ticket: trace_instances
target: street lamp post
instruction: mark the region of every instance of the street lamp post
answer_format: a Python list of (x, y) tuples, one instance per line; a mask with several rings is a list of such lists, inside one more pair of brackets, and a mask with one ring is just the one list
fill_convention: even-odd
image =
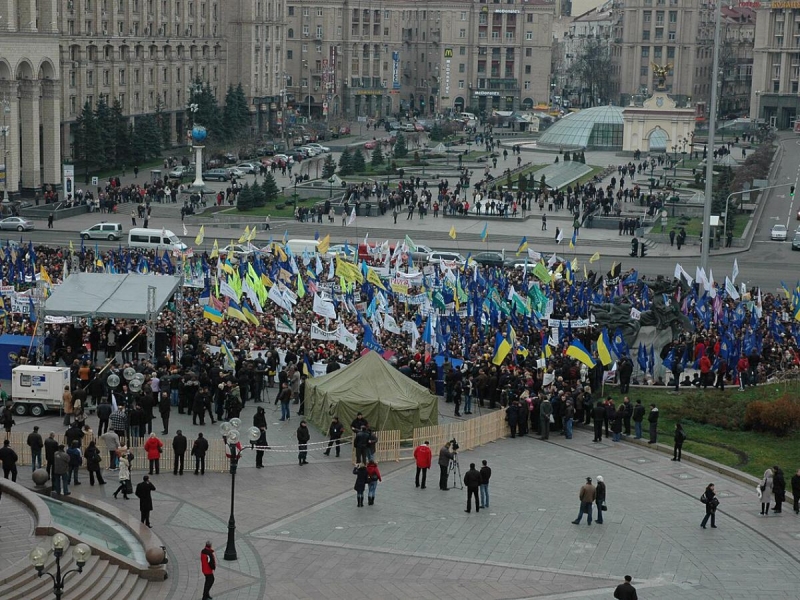
[[(328, 180), (330, 187), (329, 199), (332, 199), (332, 195), (333, 185), (335, 181), (335, 179), (332, 175)], [(388, 175), (387, 177), (387, 182), (388, 180)]]
[(3, 162), (4, 176), (3, 203), (9, 203), (8, 188), (8, 183), (9, 173), (8, 160), (7, 141), (10, 130), (10, 126), (6, 124), (7, 115), (9, 115), (11, 111), (10, 101), (4, 97), (1, 102), (3, 109), (3, 125), (0, 129), (0, 133), (3, 137)]
[[(243, 450), (240, 440), (239, 428), (243, 424), (239, 418), (234, 418), (229, 421), (220, 424), (220, 430), (224, 442), (228, 447), (228, 457), (230, 462), (229, 471), (231, 475), (231, 500), (227, 542), (223, 558), (228, 561), (233, 561), (238, 559), (235, 541), (235, 479), (239, 460)], [(247, 431), (251, 442), (255, 441), (261, 435), (257, 427), (252, 427)]]
[(73, 549), (73, 555), (77, 568), (68, 570), (62, 573), (61, 568), (61, 560), (69, 544), (69, 539), (62, 533), (56, 533), (51, 540), (52, 550), (56, 563), (56, 573), (44, 572), (44, 565), (49, 552), (38, 546), (29, 553), (29, 558), (37, 572), (38, 577), (49, 575), (53, 581), (53, 592), (56, 599), (60, 599), (64, 591), (64, 587), (67, 576), (73, 573), (81, 573), (91, 553), (89, 546), (83, 543), (77, 544)]
[(726, 199), (725, 210), (725, 214), (724, 219), (725, 223), (724, 225), (726, 233), (728, 229), (728, 212), (729, 202), (731, 198), (735, 195), (741, 195), (752, 192), (761, 191), (780, 188), (793, 186), (794, 184), (787, 183), (785, 184), (780, 184), (771, 186), (759, 187), (754, 189), (742, 190), (733, 192), (728, 195)]

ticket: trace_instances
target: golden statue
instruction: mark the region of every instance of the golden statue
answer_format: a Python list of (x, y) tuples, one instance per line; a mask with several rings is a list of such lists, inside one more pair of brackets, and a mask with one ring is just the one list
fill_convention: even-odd
[(666, 78), (669, 72), (673, 67), (672, 62), (662, 66), (655, 63), (651, 62), (653, 68), (655, 79), (657, 80), (656, 89), (659, 90), (664, 90), (666, 86)]

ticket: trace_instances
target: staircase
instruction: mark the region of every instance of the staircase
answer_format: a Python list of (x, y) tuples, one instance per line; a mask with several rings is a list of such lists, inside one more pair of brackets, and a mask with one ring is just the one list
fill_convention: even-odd
[[(63, 600), (137, 600), (146, 596), (148, 581), (93, 554), (83, 568), (83, 573), (71, 573), (66, 579), (65, 590), (62, 596)], [(26, 558), (13, 565), (0, 575), (0, 597), (4, 600), (45, 600), (53, 597), (53, 587), (51, 578), (46, 575), (39, 578), (36, 571)], [(71, 553), (68, 549), (61, 563), (62, 573), (75, 568)], [(51, 553), (45, 564), (44, 572), (55, 573), (55, 560)]]

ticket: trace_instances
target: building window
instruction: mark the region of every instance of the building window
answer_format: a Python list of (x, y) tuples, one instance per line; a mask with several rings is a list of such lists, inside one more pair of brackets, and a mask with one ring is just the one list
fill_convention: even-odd
[(677, 23), (677, 11), (669, 11), (669, 22), (672, 23)]
[(640, 69), (640, 76), (645, 77), (648, 75), (648, 66), (642, 66)]
[(673, 47), (667, 47), (667, 58), (672, 59), (675, 57), (675, 48)]
[(465, 89), (465, 81), (463, 80), (459, 80), (458, 83), (458, 89)]
[(525, 56), (528, 57), (532, 57), (532, 48), (526, 48), (525, 51)]
[(317, 8), (316, 16), (318, 17), (322, 17), (323, 15), (323, 9), (321, 8)]
[(534, 21), (533, 16), (535, 15), (531, 14), (527, 14), (526, 17), (526, 22), (529, 23), (533, 23)]
[(309, 16), (309, 9), (308, 7), (304, 7), (302, 11), (302, 16), (307, 17)]
[(652, 15), (652, 11), (643, 11), (643, 22), (648, 23), (652, 22), (651, 21)]
[(668, 35), (668, 41), (674, 42), (676, 39), (676, 33), (674, 32), (669, 32)]
[(302, 53), (307, 53), (308, 51), (308, 44), (302, 44), (301, 49)]
[(308, 37), (309, 35), (309, 26), (307, 25), (303, 25), (302, 28), (302, 33), (304, 37)]
[(289, 6), (288, 9), (288, 16), (294, 16), (295, 12), (294, 8), (293, 6)]
[(645, 30), (643, 31), (642, 32), (642, 40), (645, 41), (649, 41), (650, 39), (650, 30)]
[(121, 85), (125, 85), (125, 69), (119, 69), (119, 84)]
[(289, 39), (293, 39), (294, 37), (294, 32), (293, 28), (289, 28), (287, 31), (287, 38)]
[(533, 32), (531, 31), (526, 31), (525, 35), (525, 39), (528, 40), (533, 40)]
[(459, 65), (458, 72), (461, 73), (465, 73), (466, 71), (466, 66), (464, 63), (460, 63)]
[(287, 50), (287, 60), (292, 60), (293, 58), (293, 51), (291, 50)]
[(464, 28), (460, 29), (459, 30), (459, 38), (465, 38), (466, 36), (466, 29), (462, 29)]
[(525, 74), (531, 74), (531, 65), (525, 65)]
[(649, 46), (643, 46), (641, 50), (641, 57), (644, 58), (649, 58), (650, 53), (650, 49)]
[(467, 19), (467, 12), (465, 11), (461, 11), (460, 14), (460, 20), (462, 21), (466, 21)]

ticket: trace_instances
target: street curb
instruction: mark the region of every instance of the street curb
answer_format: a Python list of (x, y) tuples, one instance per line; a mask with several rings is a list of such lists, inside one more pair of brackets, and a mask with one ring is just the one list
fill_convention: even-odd
[[(759, 202), (757, 210), (750, 222), (748, 231), (749, 239), (745, 242), (745, 246), (742, 251), (746, 252), (751, 249), (755, 235), (755, 231), (760, 220), (765, 206), (768, 200), (772, 190), (765, 190)], [(782, 162), (784, 152), (782, 143), (779, 143), (773, 157), (772, 163), (767, 178), (768, 180), (772, 178)]]

